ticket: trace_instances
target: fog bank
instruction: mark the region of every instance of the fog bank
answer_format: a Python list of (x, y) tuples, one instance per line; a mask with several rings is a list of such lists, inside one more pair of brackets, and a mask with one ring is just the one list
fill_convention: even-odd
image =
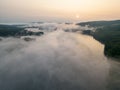
[(29, 42), (25, 42), (24, 40), (16, 38), (7, 38), (0, 41), (0, 89), (3, 90), (106, 90), (106, 83), (109, 72), (109, 64), (106, 59), (103, 53), (104, 46), (92, 38), (93, 37), (83, 35), (79, 33), (66, 32), (62, 29), (64, 28), (58, 28), (57, 26), (57, 30), (48, 33), (42, 36), (38, 37), (33, 37), (37, 40)]

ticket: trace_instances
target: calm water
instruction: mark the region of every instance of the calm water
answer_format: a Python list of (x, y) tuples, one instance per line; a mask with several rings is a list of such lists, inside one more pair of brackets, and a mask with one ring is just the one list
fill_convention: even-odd
[[(77, 32), (71, 32), (71, 30), (76, 29), (82, 30), (84, 28), (73, 26), (75, 25), (66, 25), (50, 24), (46, 23), (48, 24), (41, 25), (45, 34), (45, 35), (39, 37), (33, 36), (35, 37), (31, 37), (36, 39), (35, 41), (27, 42), (21, 39), (12, 38), (8, 38), (4, 39), (0, 42), (0, 90), (119, 90), (120, 88), (120, 65), (118, 62), (114, 62), (114, 60), (109, 60), (105, 57), (103, 53), (104, 49), (104, 45), (93, 39), (92, 37), (80, 34), (80, 32), (76, 33)], [(66, 28), (70, 32), (65, 32)], [(54, 30), (57, 26), (57, 31), (56, 29)]]

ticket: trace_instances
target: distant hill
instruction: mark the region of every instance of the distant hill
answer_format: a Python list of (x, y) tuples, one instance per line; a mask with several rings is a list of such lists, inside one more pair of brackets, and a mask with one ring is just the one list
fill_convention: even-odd
[(79, 23), (76, 25), (86, 26), (84, 25), (89, 25), (89, 27), (97, 27), (96, 31), (94, 32), (93, 32), (89, 30), (83, 31), (83, 34), (86, 34), (91, 35), (97, 40), (104, 44), (105, 44), (104, 54), (109, 57), (111, 57), (118, 58), (120, 61), (120, 20), (116, 20), (114, 21), (97, 21), (89, 22)]
[(116, 20), (112, 21), (93, 21), (89, 22), (77, 23), (77, 25), (79, 25), (83, 26), (88, 25), (92, 27), (96, 27), (105, 26), (118, 25), (120, 25), (120, 20)]

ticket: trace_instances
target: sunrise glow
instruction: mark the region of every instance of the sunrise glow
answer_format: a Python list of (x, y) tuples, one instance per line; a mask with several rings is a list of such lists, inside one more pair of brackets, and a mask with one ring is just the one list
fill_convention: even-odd
[[(97, 20), (104, 20), (119, 19), (120, 17), (120, 0), (0, 0), (0, 21), (20, 21), (24, 20), (26, 21), (45, 20), (53, 20), (53, 21), (57, 19), (58, 20), (76, 20), (80, 21)], [(77, 12), (77, 16), (76, 14)]]

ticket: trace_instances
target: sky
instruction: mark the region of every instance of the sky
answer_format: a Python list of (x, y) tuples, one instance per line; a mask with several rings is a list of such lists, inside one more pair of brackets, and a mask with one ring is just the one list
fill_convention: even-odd
[(26, 22), (43, 21), (85, 21), (102, 20), (111, 20), (120, 19), (120, 0), (0, 0), (0, 23), (11, 22)]

